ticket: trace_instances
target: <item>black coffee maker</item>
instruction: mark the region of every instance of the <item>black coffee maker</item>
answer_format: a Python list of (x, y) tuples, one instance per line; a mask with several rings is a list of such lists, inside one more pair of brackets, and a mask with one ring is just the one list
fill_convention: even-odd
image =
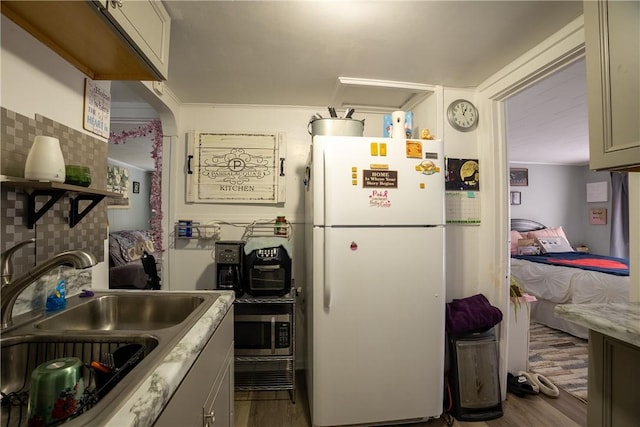
[(234, 290), (236, 293), (236, 297), (242, 296), (243, 292), (242, 267), (242, 262), (244, 255), (244, 242), (238, 241), (219, 241), (215, 243), (216, 277), (216, 288), (224, 290)]

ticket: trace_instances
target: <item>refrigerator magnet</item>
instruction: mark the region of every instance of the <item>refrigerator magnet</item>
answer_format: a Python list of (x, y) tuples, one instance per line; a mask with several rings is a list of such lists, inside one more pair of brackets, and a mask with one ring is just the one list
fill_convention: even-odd
[(421, 159), (422, 157), (422, 143), (419, 141), (406, 141), (406, 157), (409, 158), (416, 158)]
[(441, 172), (440, 171), (440, 169), (433, 161), (429, 160), (423, 160), (420, 164), (416, 166), (416, 170), (420, 172), (425, 175), (430, 175)]
[(353, 251), (357, 250), (358, 248), (358, 247), (357, 243), (356, 243), (352, 241), (350, 245), (350, 249)]

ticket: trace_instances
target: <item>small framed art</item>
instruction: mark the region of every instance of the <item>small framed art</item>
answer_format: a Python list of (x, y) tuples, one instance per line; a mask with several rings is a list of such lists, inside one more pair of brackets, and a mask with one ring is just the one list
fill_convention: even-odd
[(591, 208), (589, 211), (589, 221), (590, 225), (607, 225), (607, 208)]
[(524, 168), (510, 168), (510, 186), (528, 186), (528, 169)]
[(140, 182), (134, 181), (133, 180), (132, 188), (132, 192), (136, 194), (138, 194), (140, 191)]
[(513, 205), (520, 205), (521, 203), (521, 192), (517, 191), (511, 191), (510, 194), (510, 200), (511, 200), (510, 204)]

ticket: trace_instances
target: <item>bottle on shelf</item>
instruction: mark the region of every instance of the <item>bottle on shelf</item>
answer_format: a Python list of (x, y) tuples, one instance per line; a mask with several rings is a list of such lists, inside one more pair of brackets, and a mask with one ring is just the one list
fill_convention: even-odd
[(277, 216), (275, 224), (274, 233), (277, 236), (286, 236), (287, 234), (287, 222), (285, 216)]

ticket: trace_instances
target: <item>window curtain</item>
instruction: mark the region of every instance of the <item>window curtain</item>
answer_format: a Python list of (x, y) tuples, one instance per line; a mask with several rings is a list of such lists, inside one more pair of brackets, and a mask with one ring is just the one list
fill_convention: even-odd
[(628, 172), (611, 172), (612, 195), (611, 218), (610, 251), (610, 256), (629, 259), (629, 195)]

